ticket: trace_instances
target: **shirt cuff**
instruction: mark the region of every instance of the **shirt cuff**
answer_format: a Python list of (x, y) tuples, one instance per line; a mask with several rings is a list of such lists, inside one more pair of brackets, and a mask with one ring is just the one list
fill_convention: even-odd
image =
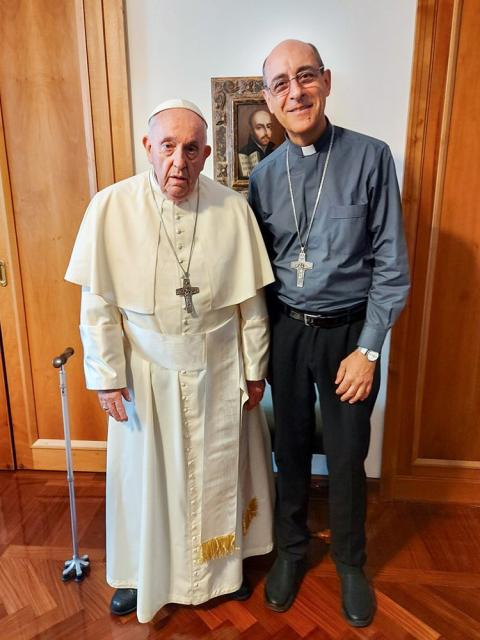
[(87, 389), (96, 390), (119, 389), (126, 387), (125, 360), (123, 348), (122, 331), (121, 325), (115, 324), (93, 326), (89, 325), (80, 325), (80, 330), (84, 351), (84, 369)]
[[(259, 381), (265, 379), (267, 375), (268, 371), (268, 361), (264, 362), (260, 362), (258, 366), (245, 367), (245, 379), (248, 381)], [(267, 360), (267, 358), (264, 359)]]
[(357, 341), (357, 345), (373, 351), (380, 352), (384, 342), (387, 332), (382, 328), (372, 325), (365, 324)]

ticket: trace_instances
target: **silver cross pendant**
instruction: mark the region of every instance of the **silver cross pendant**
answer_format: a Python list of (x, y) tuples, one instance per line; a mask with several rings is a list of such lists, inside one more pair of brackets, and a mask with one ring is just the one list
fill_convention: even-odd
[(298, 260), (290, 263), (290, 266), (297, 271), (297, 279), (296, 286), (300, 288), (304, 286), (304, 282), (305, 272), (313, 269), (313, 263), (306, 261), (306, 253), (302, 248), (300, 251)]
[(176, 289), (176, 296), (183, 296), (185, 301), (185, 309), (187, 313), (192, 314), (193, 312), (193, 303), (192, 296), (200, 291), (198, 287), (191, 286), (189, 275), (185, 275), (182, 279), (183, 286)]

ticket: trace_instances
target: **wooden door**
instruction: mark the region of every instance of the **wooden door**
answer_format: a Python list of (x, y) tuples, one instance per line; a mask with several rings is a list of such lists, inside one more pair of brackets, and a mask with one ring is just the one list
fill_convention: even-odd
[(77, 353), (67, 366), (74, 459), (77, 469), (94, 470), (104, 469), (106, 423), (94, 395), (84, 390), (81, 348), (78, 335), (79, 288), (65, 282), (63, 278), (78, 227), (90, 198), (99, 189), (132, 174), (132, 159), (123, 6), (121, 0), (0, 0), (0, 124), (1, 199), (0, 204), (0, 259), (6, 262), (8, 286), (0, 289), (0, 318), (4, 343), (5, 360), (18, 468), (57, 469), (64, 467), (63, 432), (57, 370), (51, 366), (52, 357), (72, 345)]
[(480, 14), (478, 0), (421, 0), (418, 8), (415, 58), (404, 191), (405, 211), (410, 252), (413, 284), (408, 307), (393, 335), (389, 381), (382, 477), (383, 494), (389, 498), (480, 503), (480, 69)]

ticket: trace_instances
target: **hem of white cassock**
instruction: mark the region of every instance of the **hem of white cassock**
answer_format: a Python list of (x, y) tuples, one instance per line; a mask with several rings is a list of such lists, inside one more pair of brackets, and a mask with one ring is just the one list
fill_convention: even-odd
[[(185, 605), (200, 605), (214, 598), (229, 594), (239, 589), (242, 583), (243, 577), (234, 583), (221, 589), (210, 592), (208, 596), (194, 599), (189, 599), (174, 593), (167, 594), (161, 599), (165, 601), (159, 608), (147, 615), (143, 612), (139, 615), (137, 610), (137, 618), (140, 623), (147, 623), (151, 621), (160, 610), (164, 606), (171, 603)], [(107, 575), (106, 580), (109, 586), (116, 589), (125, 588), (137, 589), (137, 583), (135, 580), (129, 581), (123, 581), (113, 580)], [(273, 548), (273, 543), (264, 547), (246, 550), (243, 554), (242, 559), (254, 556), (265, 555), (271, 552)]]

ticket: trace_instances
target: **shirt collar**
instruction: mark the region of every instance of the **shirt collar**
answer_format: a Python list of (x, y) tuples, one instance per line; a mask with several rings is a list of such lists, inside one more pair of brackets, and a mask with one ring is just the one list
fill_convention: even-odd
[(289, 146), (289, 150), (296, 155), (304, 157), (316, 154), (328, 147), (330, 140), (332, 126), (327, 117), (326, 119), (327, 126), (321, 135), (313, 144), (306, 146), (297, 145), (290, 140), (287, 135), (287, 139)]

